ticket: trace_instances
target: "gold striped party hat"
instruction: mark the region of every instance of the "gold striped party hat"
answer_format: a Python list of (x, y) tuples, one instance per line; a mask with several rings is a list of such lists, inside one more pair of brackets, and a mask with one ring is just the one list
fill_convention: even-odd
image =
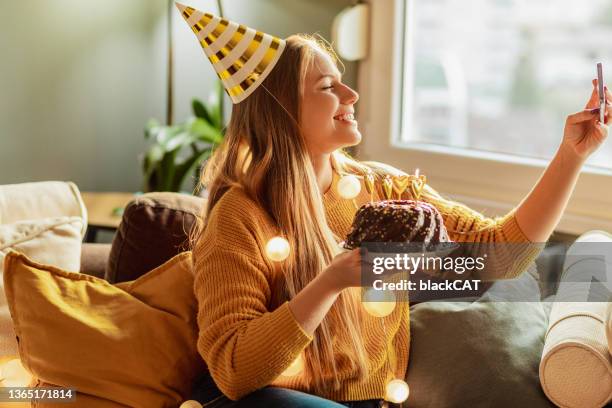
[(191, 7), (176, 3), (177, 7), (197, 38), (205, 53), (223, 84), (226, 91), (234, 104), (241, 102), (253, 92), (264, 80), (276, 64), (285, 47), (285, 40), (273, 36), (213, 15), (209, 13), (205, 13)]

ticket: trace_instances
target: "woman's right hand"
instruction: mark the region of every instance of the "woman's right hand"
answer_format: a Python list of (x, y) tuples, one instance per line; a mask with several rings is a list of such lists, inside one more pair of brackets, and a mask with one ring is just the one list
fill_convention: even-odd
[(333, 289), (340, 291), (350, 287), (357, 287), (361, 286), (362, 260), (359, 247), (355, 249), (341, 253), (335, 256), (330, 264), (325, 268), (321, 274), (321, 278), (326, 280)]
[[(592, 80), (593, 90), (584, 110), (568, 116), (565, 126), (563, 139), (561, 144), (561, 148), (570, 153), (572, 157), (576, 157), (582, 162), (586, 161), (589, 156), (602, 146), (606, 139), (608, 134), (608, 126), (599, 122), (599, 98), (597, 88), (598, 87), (597, 78)], [(607, 103), (605, 107), (605, 118), (606, 124), (609, 120), (609, 115), (612, 114), (612, 105), (610, 101), (612, 97), (612, 93), (605, 87)]]
[(336, 255), (325, 269), (321, 272), (288, 302), (289, 307), (298, 323), (309, 336), (313, 334), (343, 290), (348, 288), (361, 286), (361, 258), (359, 248)]

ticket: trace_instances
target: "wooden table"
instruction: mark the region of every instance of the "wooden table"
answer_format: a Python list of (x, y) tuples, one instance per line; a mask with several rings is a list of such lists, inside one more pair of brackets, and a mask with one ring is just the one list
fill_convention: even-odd
[(102, 230), (115, 231), (118, 227), (122, 218), (122, 211), (131, 200), (135, 198), (134, 193), (116, 192), (82, 192), (82, 197), (88, 212), (88, 227), (85, 242), (95, 242), (97, 231)]

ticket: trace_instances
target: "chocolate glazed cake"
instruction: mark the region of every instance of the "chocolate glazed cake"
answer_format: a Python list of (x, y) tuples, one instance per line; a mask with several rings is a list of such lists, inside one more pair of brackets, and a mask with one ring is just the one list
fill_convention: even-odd
[(353, 249), (358, 247), (365, 242), (390, 243), (422, 243), (421, 250), (426, 250), (434, 245), (450, 241), (440, 213), (435, 207), (425, 202), (409, 200), (387, 200), (364, 204), (356, 213), (351, 230), (345, 239), (344, 248)]

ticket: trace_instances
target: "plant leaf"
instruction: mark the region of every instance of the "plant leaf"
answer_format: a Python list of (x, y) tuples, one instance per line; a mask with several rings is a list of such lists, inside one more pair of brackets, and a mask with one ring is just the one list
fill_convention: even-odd
[[(162, 159), (164, 155), (163, 149), (158, 145), (152, 145), (147, 151), (144, 156), (142, 161), (143, 177), (143, 189), (146, 191), (152, 190), (153, 191), (159, 189), (159, 174), (158, 170)], [(154, 175), (157, 174), (157, 177)]]
[(189, 128), (184, 124), (177, 124), (179, 125), (167, 126), (160, 126), (159, 131), (155, 136), (155, 142), (163, 148), (163, 150), (167, 152), (175, 149), (175, 143), (173, 140), (177, 137), (181, 138), (180, 134), (185, 132)]
[(223, 94), (224, 90), (223, 85), (221, 81), (216, 81), (215, 88), (208, 96), (207, 104), (208, 108), (211, 118), (211, 124), (218, 129), (222, 129), (223, 125), (222, 116), (222, 112)]
[(195, 116), (199, 118), (203, 119), (212, 124), (213, 122), (207, 106), (204, 105), (201, 101), (197, 99), (193, 99), (192, 102), (192, 108)]
[(160, 186), (162, 191), (177, 191), (173, 189), (173, 184), (174, 174), (176, 170), (176, 165), (175, 161), (176, 153), (177, 152), (173, 151), (165, 154), (158, 168), (158, 173), (160, 176), (161, 182)]
[(212, 152), (212, 148), (206, 148), (191, 156), (176, 167), (175, 178), (173, 184), (177, 187), (177, 191), (179, 191), (184, 182), (186, 177), (194, 172), (196, 167), (203, 161), (210, 157)]
[(195, 139), (215, 144), (220, 144), (223, 140), (223, 136), (221, 133), (219, 128), (214, 127), (203, 119), (197, 118), (191, 123), (190, 133), (194, 135)]
[(147, 140), (153, 137), (159, 132), (160, 126), (159, 122), (155, 119), (149, 119), (145, 127), (144, 132), (145, 139)]
[(158, 145), (152, 145), (146, 153), (143, 160), (143, 169), (146, 174), (150, 174), (160, 161), (163, 157), (164, 153), (162, 148)]
[(186, 147), (193, 143), (191, 132), (183, 131), (182, 132), (172, 136), (172, 138), (168, 140), (165, 147), (168, 152), (179, 150), (184, 147)]

